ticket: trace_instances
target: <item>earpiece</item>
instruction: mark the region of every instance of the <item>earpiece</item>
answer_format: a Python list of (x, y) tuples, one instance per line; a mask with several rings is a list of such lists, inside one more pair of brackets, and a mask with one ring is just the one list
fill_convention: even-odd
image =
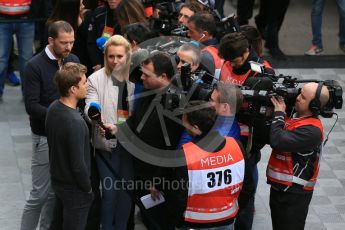
[(205, 37), (206, 36), (203, 32), (202, 35), (198, 41), (199, 41)]

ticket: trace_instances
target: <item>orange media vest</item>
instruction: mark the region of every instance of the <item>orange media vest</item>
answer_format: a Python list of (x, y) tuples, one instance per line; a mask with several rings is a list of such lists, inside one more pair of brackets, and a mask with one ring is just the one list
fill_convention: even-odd
[(222, 221), (236, 217), (239, 208), (237, 200), (241, 190), (243, 182), (245, 165), (243, 155), (241, 149), (234, 138), (229, 137), (225, 137), (226, 141), (225, 145), (221, 151), (212, 153), (207, 152), (191, 142), (183, 145), (183, 148), (187, 164), (189, 184), (188, 192), (187, 207), (184, 214), (185, 221), (193, 223), (213, 223)]
[[(294, 182), (296, 184), (302, 185), (304, 190), (313, 190), (316, 182), (319, 170), (319, 161), (320, 153), (317, 153), (317, 159), (314, 163), (314, 170), (313, 175), (309, 180), (305, 180), (299, 177), (294, 175), (293, 169), (294, 167), (291, 152), (280, 152), (273, 150), (271, 154), (266, 172), (267, 177), (267, 181), (282, 184), (288, 186), (292, 186)], [(294, 119), (288, 120), (285, 125), (285, 130), (292, 130), (296, 129), (301, 126), (308, 125), (312, 125), (320, 129), (323, 139), (323, 128), (322, 124), (320, 120), (316, 118), (308, 117), (310, 118)]]

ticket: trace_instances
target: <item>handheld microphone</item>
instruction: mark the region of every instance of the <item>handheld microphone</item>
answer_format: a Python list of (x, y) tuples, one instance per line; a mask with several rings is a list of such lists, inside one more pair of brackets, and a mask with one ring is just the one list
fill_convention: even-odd
[(95, 102), (91, 102), (88, 111), (88, 115), (90, 119), (97, 122), (99, 126), (103, 128), (105, 131), (105, 138), (108, 140), (112, 138), (113, 138), (113, 136), (108, 128), (105, 127), (101, 119), (101, 108), (99, 104)]
[(104, 52), (105, 44), (106, 43), (108, 39), (104, 37), (100, 37), (96, 39), (96, 43), (98, 48), (103, 52)]

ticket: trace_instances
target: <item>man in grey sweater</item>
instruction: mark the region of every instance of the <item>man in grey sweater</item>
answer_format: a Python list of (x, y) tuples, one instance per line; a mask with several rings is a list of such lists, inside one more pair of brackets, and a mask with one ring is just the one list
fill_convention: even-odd
[[(90, 178), (90, 165), (89, 132), (86, 123), (77, 109), (78, 100), (85, 98), (87, 92), (86, 67), (80, 64), (74, 63), (67, 63), (55, 74), (55, 81), (58, 87), (61, 97), (60, 99), (53, 102), (48, 109), (46, 120), (46, 130), (49, 149), (50, 170), (51, 176), (51, 183), (56, 195), (58, 201), (57, 203), (63, 211), (63, 218), (62, 229), (85, 229), (89, 209), (93, 199)], [(56, 207), (57, 214), (59, 214), (59, 207)], [(55, 226), (50, 227), (55, 228)]]

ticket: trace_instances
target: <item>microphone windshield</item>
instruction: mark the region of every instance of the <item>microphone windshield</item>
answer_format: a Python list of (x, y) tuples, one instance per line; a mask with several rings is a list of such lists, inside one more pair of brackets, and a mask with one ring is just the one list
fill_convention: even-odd
[(245, 82), (245, 86), (251, 87), (249, 88), (252, 90), (263, 90), (268, 91), (273, 90), (273, 82), (270, 78), (266, 77), (249, 77)]
[(88, 110), (88, 115), (91, 120), (97, 120), (101, 118), (101, 108), (99, 104), (94, 102), (93, 102), (89, 104), (91, 105), (90, 106)]

